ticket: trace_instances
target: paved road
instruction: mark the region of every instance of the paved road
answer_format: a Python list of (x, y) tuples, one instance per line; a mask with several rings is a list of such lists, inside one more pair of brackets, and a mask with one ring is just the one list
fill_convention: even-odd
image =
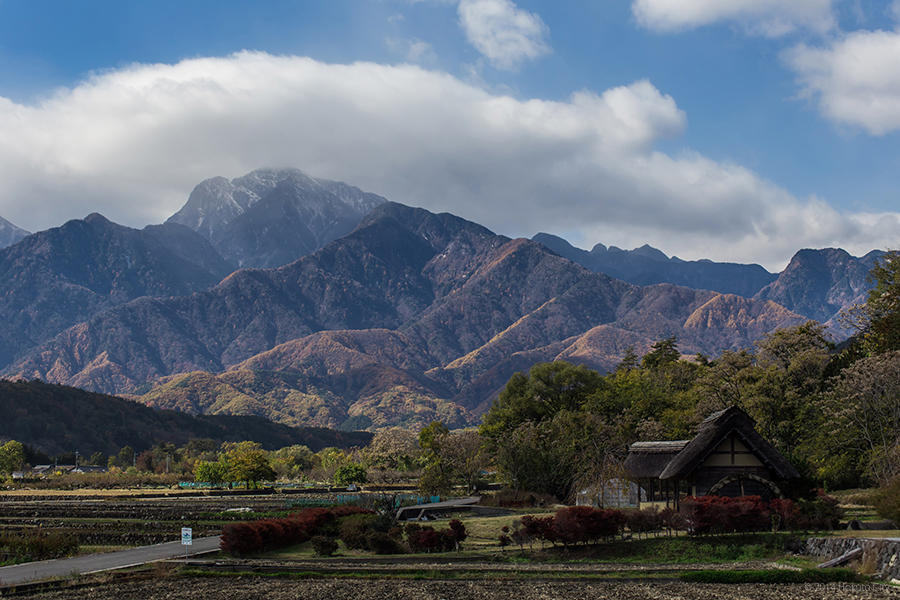
[[(140, 565), (155, 561), (185, 556), (185, 548), (179, 541), (175, 541), (114, 552), (93, 554), (71, 558), (34, 562), (0, 568), (0, 586), (14, 585), (51, 578), (85, 574)], [(189, 557), (219, 550), (219, 536), (194, 538), (192, 545), (187, 547)]]

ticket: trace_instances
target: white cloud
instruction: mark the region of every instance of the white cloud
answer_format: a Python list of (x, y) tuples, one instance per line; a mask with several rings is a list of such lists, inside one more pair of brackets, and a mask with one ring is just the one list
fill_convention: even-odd
[(805, 95), (817, 100), (821, 111), (826, 117), (836, 122), (861, 127), (872, 135), (883, 135), (900, 129), (900, 31), (856, 31), (840, 38), (826, 47), (797, 46), (786, 54), (787, 62), (796, 73)]
[(548, 28), (538, 15), (520, 9), (510, 0), (460, 0), (458, 7), (459, 21), (468, 41), (498, 69), (515, 70), (522, 62), (537, 58), (550, 52), (550, 48), (546, 41)]
[(422, 40), (417, 38), (405, 39), (400, 39), (391, 37), (386, 40), (388, 46), (394, 51), (402, 55), (405, 61), (418, 64), (430, 64), (437, 61), (437, 56), (431, 44)]
[(673, 100), (645, 80), (597, 93), (581, 90), (566, 101), (523, 100), (492, 93), (446, 74), (410, 65), (326, 64), (305, 58), (245, 52), (226, 57), (185, 60), (173, 65), (138, 65), (97, 75), (34, 106), (0, 101), (0, 215), (32, 231), (98, 211), (116, 221), (135, 226), (162, 221), (181, 206), (196, 183), (213, 175), (237, 176), (261, 166), (295, 166), (317, 176), (343, 180), (404, 203), (453, 212), (507, 234), (528, 236), (538, 231), (572, 232), (575, 241), (632, 247), (646, 242), (685, 258), (753, 260), (778, 268), (800, 247), (839, 245), (856, 252), (894, 244), (900, 235), (898, 215), (841, 215), (821, 199), (799, 199), (739, 165), (717, 162), (696, 153), (669, 155), (654, 148), (662, 137), (678, 135), (686, 126), (686, 117)]
[(745, 28), (748, 32), (769, 37), (777, 37), (801, 29), (822, 33), (827, 32), (836, 25), (832, 7), (833, 0), (633, 0), (632, 12), (639, 24), (650, 29), (663, 32), (680, 31), (720, 22), (730, 22)]

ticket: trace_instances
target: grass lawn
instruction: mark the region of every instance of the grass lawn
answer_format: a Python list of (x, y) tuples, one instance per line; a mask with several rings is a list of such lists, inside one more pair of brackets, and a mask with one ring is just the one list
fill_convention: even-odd
[(746, 534), (744, 535), (691, 537), (657, 537), (638, 540), (618, 541), (590, 546), (580, 546), (567, 550), (560, 547), (550, 547), (525, 555), (533, 560), (582, 561), (586, 562), (640, 564), (710, 564), (755, 561), (776, 561), (784, 558), (789, 554), (784, 548), (791, 536), (784, 534)]
[(827, 536), (843, 537), (866, 538), (900, 538), (900, 530), (837, 530), (832, 532), (827, 532), (812, 534), (808, 537)]
[[(422, 554), (388, 555), (393, 559), (407, 558), (421, 560), (446, 558), (499, 560), (505, 562), (563, 563), (568, 562), (634, 564), (646, 565), (659, 564), (687, 565), (694, 564), (719, 564), (754, 561), (776, 561), (798, 567), (814, 566), (811, 560), (803, 560), (794, 565), (789, 561), (795, 559), (784, 549), (793, 537), (789, 534), (770, 534), (766, 533), (723, 536), (690, 537), (686, 536), (668, 537), (664, 536), (630, 540), (620, 540), (588, 546), (579, 546), (568, 549), (548, 545), (542, 548), (538, 541), (533, 547), (526, 546), (524, 552), (514, 545), (502, 550), (496, 539), (504, 525), (509, 526), (518, 516), (506, 516), (471, 519), (464, 521), (470, 536), (463, 543), (461, 552)], [(308, 560), (314, 558), (327, 562), (328, 558), (316, 557), (310, 541), (299, 545), (259, 555), (254, 558), (278, 560)], [(372, 558), (377, 556), (369, 552), (348, 549), (338, 540), (339, 548), (334, 558)], [(446, 526), (444, 521), (433, 523), (439, 528)]]

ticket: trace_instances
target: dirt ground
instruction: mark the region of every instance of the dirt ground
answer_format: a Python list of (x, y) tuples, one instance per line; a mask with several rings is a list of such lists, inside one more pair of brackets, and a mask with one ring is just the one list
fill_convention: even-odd
[(900, 589), (871, 585), (830, 584), (816, 585), (722, 585), (671, 583), (587, 582), (555, 581), (452, 581), (392, 580), (301, 580), (252, 577), (220, 578), (175, 578), (116, 583), (23, 596), (35, 600), (67, 600), (77, 598), (97, 600), (124, 600), (133, 598), (143, 600), (195, 600), (199, 598), (213, 600), (329, 600), (361, 598), (367, 600), (442, 600), (470, 599), (487, 600), (556, 600), (659, 600), (663, 599), (706, 600), (789, 600), (833, 599), (838, 600), (900, 599)]

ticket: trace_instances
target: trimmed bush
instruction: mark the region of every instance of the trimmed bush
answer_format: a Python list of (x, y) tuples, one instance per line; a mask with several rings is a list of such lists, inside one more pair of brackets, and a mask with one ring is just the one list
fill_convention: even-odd
[(560, 541), (565, 545), (594, 542), (613, 537), (621, 531), (626, 521), (625, 515), (620, 510), (606, 510), (583, 506), (561, 508), (552, 519), (550, 526), (556, 540)]
[(794, 521), (791, 529), (816, 530), (830, 530), (838, 527), (843, 516), (843, 511), (840, 507), (837, 499), (826, 494), (823, 490), (818, 489), (813, 499), (801, 499), (796, 502)]
[(541, 517), (537, 517), (530, 515), (525, 515), (519, 521), (522, 531), (522, 539), (526, 540), (530, 544), (535, 540), (541, 540), (542, 544), (546, 541), (555, 544), (558, 538), (554, 529), (554, 516)]
[(657, 509), (650, 508), (639, 510), (629, 510), (623, 511), (626, 527), (634, 534), (638, 534), (661, 530), (663, 527), (663, 516)]
[(449, 528), (453, 535), (454, 540), (457, 545), (464, 541), (468, 536), (467, 530), (464, 525), (460, 520), (456, 519), (452, 519), (448, 524)]
[(400, 554), (405, 553), (406, 549), (399, 540), (386, 533), (372, 530), (366, 534), (366, 543), (369, 550), (379, 555)]
[(460, 526), (439, 531), (430, 526), (423, 526), (416, 523), (408, 523), (404, 528), (409, 548), (413, 552), (444, 552), (458, 549), (458, 544), (461, 540), (456, 537), (462, 533), (465, 538), (465, 527), (460, 527), (462, 523), (457, 521)]
[(331, 556), (338, 548), (338, 543), (332, 538), (326, 536), (318, 535), (312, 537), (311, 542), (312, 545), (316, 554), (320, 556)]
[(598, 509), (581, 506), (561, 508), (554, 516), (538, 517), (527, 514), (514, 523), (511, 539), (521, 547), (526, 543), (531, 544), (535, 539), (554, 544), (560, 542), (565, 546), (595, 542), (613, 537), (621, 532), (626, 523), (626, 516), (622, 511), (609, 509)]
[(339, 533), (338, 537), (342, 540), (348, 549), (368, 550), (367, 534), (373, 530), (374, 523), (377, 519), (377, 515), (367, 514), (350, 515), (342, 520), (338, 529)]

